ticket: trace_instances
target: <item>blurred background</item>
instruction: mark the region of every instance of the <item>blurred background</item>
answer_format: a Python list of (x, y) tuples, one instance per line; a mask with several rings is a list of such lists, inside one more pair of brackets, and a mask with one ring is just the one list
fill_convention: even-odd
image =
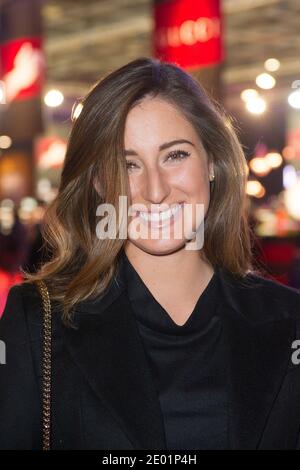
[(48, 255), (42, 250), (41, 229), (44, 211), (57, 192), (69, 133), (73, 122), (80, 114), (80, 100), (101, 77), (139, 56), (153, 56), (175, 63), (193, 74), (213, 97), (220, 101), (236, 121), (249, 167), (247, 190), (251, 225), (254, 229), (253, 254), (265, 271), (265, 276), (300, 290), (300, 13), (300, 0), (4, 0), (0, 0), (0, 316), (3, 311), (9, 287), (22, 281), (20, 266), (33, 272)]

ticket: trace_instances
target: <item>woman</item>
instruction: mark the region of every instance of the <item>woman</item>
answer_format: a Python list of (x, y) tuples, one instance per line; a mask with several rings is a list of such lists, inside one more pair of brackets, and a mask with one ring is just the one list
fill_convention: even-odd
[(176, 66), (149, 58), (140, 58), (116, 70), (98, 83), (83, 100), (83, 108), (71, 131), (58, 194), (46, 212), (43, 236), (53, 255), (35, 274), (25, 273), (27, 281), (11, 289), (0, 326), (0, 336), (6, 345), (7, 361), (1, 368), (0, 399), (0, 448), (41, 449), (42, 331), (42, 302), (35, 281), (45, 280), (51, 300), (52, 312), (51, 443), (52, 449), (217, 449), (300, 448), (300, 369), (297, 364), (297, 341), (300, 337), (300, 294), (295, 290), (264, 278), (253, 268), (245, 191), (247, 168), (244, 155), (230, 119), (193, 78)]

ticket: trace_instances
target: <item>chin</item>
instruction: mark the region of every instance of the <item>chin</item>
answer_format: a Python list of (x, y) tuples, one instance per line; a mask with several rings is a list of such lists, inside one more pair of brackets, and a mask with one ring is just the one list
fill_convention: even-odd
[(134, 240), (134, 243), (132, 242), (138, 249), (152, 255), (167, 255), (178, 251), (184, 249), (186, 244), (185, 240), (179, 240), (173, 239), (175, 240)]

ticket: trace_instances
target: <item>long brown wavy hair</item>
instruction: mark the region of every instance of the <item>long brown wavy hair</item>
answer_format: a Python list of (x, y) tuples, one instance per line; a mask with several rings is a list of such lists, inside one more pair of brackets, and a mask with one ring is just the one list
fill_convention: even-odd
[(48, 207), (43, 220), (42, 233), (45, 248), (51, 253), (50, 259), (40, 265), (36, 273), (29, 273), (23, 270), (24, 283), (42, 280), (46, 282), (52, 299), (62, 304), (62, 317), (66, 324), (70, 322), (73, 308), (78, 302), (95, 297), (105, 292), (112, 280), (117, 268), (119, 255), (126, 241), (118, 236), (114, 239), (99, 239), (96, 235), (96, 208), (103, 202), (113, 204), (119, 217), (119, 195), (126, 195), (130, 201), (128, 177), (124, 155), (124, 133), (126, 117), (131, 108), (144, 98), (159, 96), (178, 108), (191, 123), (201, 139), (209, 158), (213, 162), (215, 177), (211, 191), (210, 205), (205, 218), (203, 255), (212, 265), (222, 267), (239, 277), (255, 271), (252, 262), (251, 231), (248, 221), (248, 199), (246, 195), (247, 165), (242, 146), (238, 139), (236, 123), (220, 104), (210, 97), (196, 79), (176, 65), (147, 57), (142, 57), (128, 63), (99, 80), (82, 101), (83, 107), (81, 113), (74, 123), (69, 138), (57, 196)]

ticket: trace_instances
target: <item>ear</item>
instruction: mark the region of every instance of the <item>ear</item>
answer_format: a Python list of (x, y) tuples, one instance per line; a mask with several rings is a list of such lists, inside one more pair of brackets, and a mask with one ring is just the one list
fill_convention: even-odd
[(99, 181), (97, 178), (94, 178), (93, 181), (93, 185), (96, 191), (99, 195), (100, 197), (102, 196), (102, 192), (100, 188)]
[(209, 178), (211, 181), (214, 177), (214, 167), (213, 162), (210, 162), (208, 167), (209, 169)]

